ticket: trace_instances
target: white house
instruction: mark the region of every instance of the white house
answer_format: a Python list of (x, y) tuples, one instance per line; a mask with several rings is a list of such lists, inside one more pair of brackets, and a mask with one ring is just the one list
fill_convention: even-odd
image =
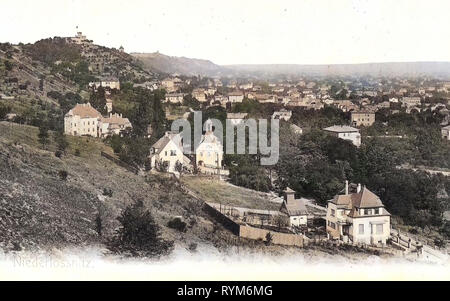
[(235, 126), (241, 123), (248, 115), (248, 113), (227, 113), (227, 120), (228, 120)]
[(292, 116), (292, 111), (284, 110), (286, 109), (282, 109), (273, 113), (272, 118), (273, 119), (277, 119), (287, 121), (289, 121)]
[(443, 127), (441, 130), (442, 138), (446, 140), (449, 140), (450, 142), (450, 124), (449, 126)]
[(95, 137), (100, 137), (100, 126), (102, 115), (94, 108), (88, 103), (86, 104), (78, 104), (65, 115), (64, 122), (64, 130), (66, 134), (74, 136), (81, 136), (85, 135)]
[(104, 88), (115, 89), (120, 90), (120, 84), (119, 80), (112, 78), (108, 78), (110, 79), (105, 79), (101, 81), (97, 82), (90, 82), (89, 85), (90, 88), (98, 89), (100, 86)]
[(180, 133), (166, 132), (164, 136), (159, 139), (155, 144), (153, 144), (150, 150), (150, 157), (149, 155), (150, 163), (152, 168), (159, 168), (165, 161), (167, 164), (167, 172), (176, 172), (176, 166), (177, 162), (181, 163), (184, 167), (190, 165), (190, 159), (186, 157), (183, 153), (183, 142)]
[(123, 131), (132, 128), (132, 125), (128, 118), (123, 118), (121, 114), (110, 114), (109, 117), (104, 117), (94, 108), (88, 103), (86, 104), (78, 104), (65, 115), (64, 120), (64, 132), (68, 135), (77, 136), (81, 136), (104, 137), (115, 134), (119, 135)]
[(235, 91), (228, 94), (228, 101), (232, 103), (238, 103), (242, 102), (244, 98), (244, 94), (243, 93), (239, 91)]
[(346, 182), (345, 190), (345, 194), (337, 196), (328, 202), (327, 208), (326, 225), (327, 233), (330, 239), (336, 239), (355, 244), (361, 243), (371, 245), (385, 245), (390, 235), (390, 214), (385, 208), (378, 196), (365, 187), (363, 187), (359, 184), (355, 193), (349, 193), (348, 182)]
[(99, 124), (101, 129), (100, 136), (102, 137), (106, 137), (110, 135), (120, 135), (121, 132), (132, 128), (132, 125), (128, 118), (126, 118), (122, 117), (122, 114), (117, 114), (119, 113), (111, 114), (110, 112), (109, 117), (102, 117), (100, 124)]
[(184, 94), (182, 93), (167, 93), (165, 97), (165, 102), (172, 103), (182, 103), (184, 98)]
[(359, 129), (348, 126), (343, 125), (339, 126), (333, 125), (335, 126), (328, 127), (324, 129), (323, 130), (341, 139), (348, 140), (352, 142), (355, 146), (359, 147), (361, 144), (361, 137)]
[(295, 199), (295, 191), (287, 187), (284, 193), (284, 200), (279, 211), (285, 214), (289, 217), (289, 226), (298, 226), (307, 225), (308, 217), (308, 211), (305, 204), (306, 199)]
[(206, 132), (202, 137), (200, 142), (195, 151), (196, 157), (196, 163), (198, 167), (218, 168), (222, 168), (223, 152), (223, 146), (221, 142), (214, 134), (212, 130), (212, 122), (209, 120), (205, 122), (206, 124)]

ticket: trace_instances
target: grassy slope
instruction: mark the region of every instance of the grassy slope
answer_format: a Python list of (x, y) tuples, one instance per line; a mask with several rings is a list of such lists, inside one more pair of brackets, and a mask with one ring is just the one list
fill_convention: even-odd
[(226, 205), (232, 205), (240, 207), (254, 208), (257, 209), (278, 210), (281, 205), (268, 201), (273, 198), (267, 194), (240, 187), (232, 185), (228, 183), (205, 177), (184, 177), (182, 179), (183, 183), (189, 187), (189, 189), (195, 193), (204, 200), (208, 202), (219, 203)]
[[(208, 241), (221, 245), (222, 236), (232, 235), (214, 225), (201, 210), (200, 204), (182, 193), (173, 180), (151, 174), (145, 177), (133, 174), (100, 156), (100, 150), (111, 152), (109, 148), (97, 139), (82, 137), (68, 137), (70, 144), (67, 155), (60, 159), (54, 156), (55, 145), (49, 145), (47, 150), (43, 150), (37, 140), (37, 128), (4, 122), (0, 123), (0, 248), (12, 250), (17, 243), (24, 249), (60, 246), (92, 244), (101, 243), (112, 235), (118, 226), (116, 218), (124, 207), (135, 199), (143, 199), (146, 206), (151, 210), (162, 229), (163, 236), (176, 241), (181, 244), (188, 245), (192, 242)], [(164, 226), (174, 216), (183, 216), (190, 226), (187, 233), (180, 233)], [(99, 237), (95, 230), (95, 219), (99, 211), (104, 223), (104, 238)], [(69, 175), (66, 181), (61, 180), (58, 175), (59, 170), (66, 170)], [(113, 192), (113, 197), (103, 197), (102, 193), (104, 188), (110, 188)], [(81, 157), (73, 156), (76, 148), (80, 149)]]

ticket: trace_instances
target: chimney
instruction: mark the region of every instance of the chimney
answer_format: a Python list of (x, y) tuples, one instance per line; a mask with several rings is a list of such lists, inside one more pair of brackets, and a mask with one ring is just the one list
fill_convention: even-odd
[(357, 193), (360, 193), (361, 191), (361, 184), (358, 184), (357, 189)]
[(288, 186), (284, 192), (285, 196), (284, 194), (284, 199), (286, 204), (292, 203), (295, 199), (295, 191), (291, 190)]
[(349, 184), (347, 179), (345, 182), (345, 195), (348, 195), (349, 191)]

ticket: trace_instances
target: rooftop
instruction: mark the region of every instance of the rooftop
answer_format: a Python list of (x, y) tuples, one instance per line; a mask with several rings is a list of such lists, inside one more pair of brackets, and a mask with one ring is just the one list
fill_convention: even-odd
[(323, 130), (331, 132), (340, 132), (338, 133), (347, 132), (358, 132), (360, 131), (356, 128), (350, 127), (351, 126), (341, 125), (335, 125), (323, 129)]

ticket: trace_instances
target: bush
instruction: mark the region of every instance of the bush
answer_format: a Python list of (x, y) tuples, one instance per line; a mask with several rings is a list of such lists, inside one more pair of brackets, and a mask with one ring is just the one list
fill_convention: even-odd
[(167, 226), (170, 228), (177, 230), (181, 232), (186, 232), (186, 228), (187, 224), (178, 217), (177, 217), (175, 218), (174, 218), (168, 222)]
[(413, 228), (410, 228), (408, 231), (409, 233), (414, 234), (418, 234), (418, 233), (417, 229)]
[(266, 239), (266, 245), (270, 245), (272, 243), (273, 239), (273, 235), (269, 232), (268, 231), (265, 237)]
[(134, 256), (154, 257), (169, 254), (173, 248), (173, 241), (167, 241), (161, 238), (160, 228), (149, 211), (144, 206), (143, 202), (139, 200), (127, 207), (117, 219), (121, 225), (117, 231), (115, 237), (109, 242), (109, 249), (116, 253)]
[(191, 252), (195, 252), (197, 250), (197, 246), (199, 246), (195, 243), (191, 243), (189, 246), (189, 249)]
[(60, 170), (58, 173), (60, 179), (64, 181), (67, 180), (68, 174), (68, 172), (64, 170)]
[(446, 241), (441, 239), (436, 239), (435, 238), (434, 243), (438, 248), (445, 248), (446, 246)]
[(63, 151), (58, 150), (55, 152), (55, 156), (59, 158), (61, 158), (63, 153), (61, 152)]
[(103, 191), (103, 196), (107, 196), (111, 197), (113, 196), (113, 192), (112, 189), (108, 188), (104, 188)]
[(75, 152), (75, 156), (79, 157), (81, 154), (79, 149), (76, 149)]

